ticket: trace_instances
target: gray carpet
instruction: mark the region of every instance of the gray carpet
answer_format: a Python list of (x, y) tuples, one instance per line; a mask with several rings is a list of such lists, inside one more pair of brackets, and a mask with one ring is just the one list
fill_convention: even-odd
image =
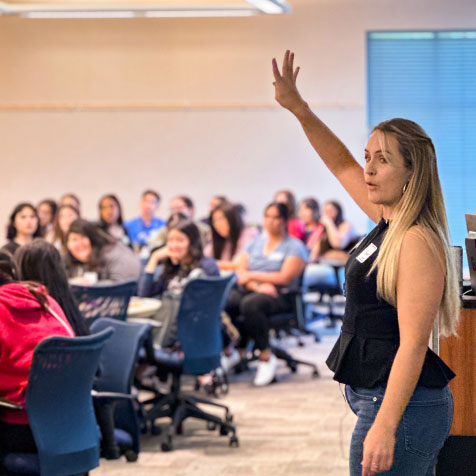
[(219, 400), (231, 407), (240, 443), (240, 448), (229, 448), (228, 438), (206, 430), (206, 423), (190, 420), (185, 422), (183, 435), (174, 438), (174, 451), (165, 453), (160, 450), (161, 436), (144, 436), (138, 462), (126, 463), (125, 459), (114, 461), (102, 460), (99, 468), (91, 472), (92, 476), (110, 475), (121, 476), (153, 476), (161, 475), (174, 476), (263, 475), (276, 476), (285, 475), (344, 476), (348, 474), (347, 461), (350, 436), (355, 420), (341, 394), (338, 383), (334, 382), (324, 362), (336, 339), (337, 331), (333, 331), (323, 338), (322, 342), (317, 344), (310, 338), (305, 339), (306, 347), (297, 347), (291, 338), (286, 344), (289, 351), (296, 357), (317, 363), (322, 377), (313, 380), (310, 370), (303, 367), (294, 375), (282, 364), (279, 369), (279, 382), (264, 388), (254, 388), (251, 384), (253, 372), (231, 377), (232, 382), (229, 394)]

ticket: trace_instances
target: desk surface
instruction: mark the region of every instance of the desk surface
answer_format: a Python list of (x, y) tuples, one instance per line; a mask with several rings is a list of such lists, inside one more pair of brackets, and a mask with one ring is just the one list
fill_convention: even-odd
[(127, 312), (127, 318), (148, 318), (152, 316), (159, 310), (161, 306), (161, 302), (159, 299), (138, 297), (134, 296), (130, 300)]

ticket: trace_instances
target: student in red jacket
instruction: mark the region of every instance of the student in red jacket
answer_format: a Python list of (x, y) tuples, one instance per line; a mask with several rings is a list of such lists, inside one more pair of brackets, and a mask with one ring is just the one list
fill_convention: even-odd
[[(17, 404), (25, 405), (25, 394), (34, 350), (37, 344), (47, 337), (54, 336), (74, 337), (74, 332), (59, 305), (47, 293), (43, 286), (27, 282), (18, 282), (15, 266), (10, 256), (4, 253), (0, 253), (0, 399), (6, 399)], [(17, 452), (36, 452), (36, 446), (28, 422), (26, 410), (5, 410), (0, 407), (0, 453)]]

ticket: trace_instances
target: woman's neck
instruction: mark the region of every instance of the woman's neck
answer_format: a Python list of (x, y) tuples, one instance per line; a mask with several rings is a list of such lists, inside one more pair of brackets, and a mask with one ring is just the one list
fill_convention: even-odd
[(19, 233), (18, 232), (13, 241), (21, 245), (25, 245), (31, 243), (33, 239), (34, 238), (30, 235), (27, 235)]

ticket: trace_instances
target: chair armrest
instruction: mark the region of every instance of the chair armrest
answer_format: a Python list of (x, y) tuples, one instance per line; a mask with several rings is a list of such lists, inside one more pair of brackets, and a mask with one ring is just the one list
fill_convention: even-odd
[(117, 399), (135, 399), (134, 395), (116, 392), (99, 392), (93, 389), (92, 391), (91, 389), (91, 394), (94, 399), (108, 399), (112, 400)]
[(2, 408), (18, 410), (23, 410), (24, 408), (23, 406), (12, 401), (8, 399), (4, 398), (0, 398), (0, 407)]
[(136, 317), (132, 317), (127, 319), (128, 322), (134, 323), (147, 324), (155, 328), (160, 328), (162, 327), (162, 323), (156, 320), (152, 319)]

